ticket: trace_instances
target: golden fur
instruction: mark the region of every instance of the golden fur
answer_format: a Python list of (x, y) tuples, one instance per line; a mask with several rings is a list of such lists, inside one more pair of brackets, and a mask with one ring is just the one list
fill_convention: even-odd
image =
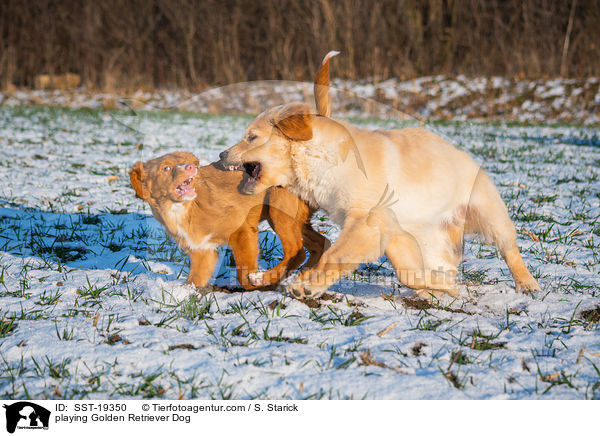
[[(287, 286), (296, 297), (318, 296), (344, 274), (352, 272), (360, 263), (372, 261), (385, 254), (393, 265), (401, 282), (423, 294), (442, 291), (454, 296), (458, 294), (456, 280), (457, 268), (462, 256), (462, 240), (466, 233), (478, 233), (498, 247), (513, 276), (518, 290), (527, 291), (539, 290), (539, 286), (526, 267), (516, 245), (516, 232), (500, 195), (487, 175), (472, 158), (433, 133), (423, 129), (367, 130), (324, 116), (330, 112), (329, 101), (318, 101), (328, 95), (322, 92), (316, 95), (318, 114), (312, 114), (308, 105), (293, 103), (273, 108), (259, 115), (248, 127), (244, 139), (223, 153), (223, 164), (253, 169), (253, 176), (246, 179), (245, 193), (259, 193), (272, 186), (286, 187), (314, 207), (322, 207), (342, 229), (337, 241), (324, 253), (316, 267), (299, 275)], [(320, 87), (325, 83), (321, 71), (317, 76)], [(330, 61), (326, 58), (321, 69)]]
[[(329, 242), (309, 225), (313, 210), (284, 188), (276, 188), (253, 195), (243, 195), (237, 191), (243, 177), (241, 173), (220, 170), (214, 164), (198, 168), (198, 160), (192, 153), (176, 152), (143, 163), (138, 161), (130, 172), (130, 180), (138, 196), (149, 204), (155, 218), (164, 226), (168, 233), (190, 256), (191, 265), (187, 282), (200, 287), (205, 286), (211, 277), (218, 258), (217, 247), (225, 244), (231, 247), (236, 262), (238, 281), (245, 289), (269, 289), (289, 272), (298, 268), (305, 259), (304, 245), (311, 254), (306, 267), (314, 266)], [(272, 269), (263, 273), (257, 273), (258, 241), (258, 223), (266, 218), (281, 240), (285, 258)]]

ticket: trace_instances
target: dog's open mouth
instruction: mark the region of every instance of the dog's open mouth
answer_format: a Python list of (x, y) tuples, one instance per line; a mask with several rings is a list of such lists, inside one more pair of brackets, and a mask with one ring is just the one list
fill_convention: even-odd
[(186, 199), (190, 199), (196, 197), (196, 192), (192, 184), (194, 177), (189, 177), (191, 178), (186, 179), (179, 185), (175, 188), (175, 192), (178, 196)]
[(262, 167), (260, 163), (258, 162), (247, 162), (243, 164), (243, 166), (244, 170), (249, 177), (248, 178), (250, 182), (255, 182), (259, 180), (260, 178)]

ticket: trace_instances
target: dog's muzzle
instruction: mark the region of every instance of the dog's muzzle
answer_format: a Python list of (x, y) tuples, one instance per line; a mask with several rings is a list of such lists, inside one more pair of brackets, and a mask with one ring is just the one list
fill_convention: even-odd
[(242, 170), (242, 168), (241, 164), (231, 164), (228, 160), (229, 151), (225, 150), (219, 154), (220, 159), (217, 163), (218, 165), (221, 169), (229, 171)]

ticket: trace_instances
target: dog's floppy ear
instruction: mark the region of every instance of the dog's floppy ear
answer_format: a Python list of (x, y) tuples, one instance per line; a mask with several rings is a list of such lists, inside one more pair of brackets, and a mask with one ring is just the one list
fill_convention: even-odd
[(329, 70), (329, 60), (340, 53), (337, 51), (330, 51), (324, 58), (314, 80), (314, 96), (318, 115), (329, 117), (331, 113), (331, 102), (329, 92), (330, 83)]
[(313, 115), (309, 106), (301, 103), (290, 103), (292, 104), (285, 105), (275, 117), (273, 121), (275, 127), (279, 129), (287, 138), (297, 141), (307, 141), (313, 138), (312, 123)]
[(145, 178), (145, 174), (142, 162), (137, 162), (130, 172), (130, 180), (133, 187), (136, 193), (137, 197), (146, 200), (149, 196), (149, 191), (146, 189), (144, 180)]

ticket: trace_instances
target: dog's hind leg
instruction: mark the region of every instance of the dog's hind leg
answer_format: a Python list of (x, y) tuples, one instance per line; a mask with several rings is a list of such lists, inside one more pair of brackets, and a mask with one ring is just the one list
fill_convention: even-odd
[(409, 288), (419, 290), (419, 296), (437, 295), (443, 292), (455, 297), (459, 294), (456, 282), (456, 265), (444, 255), (448, 244), (439, 244), (439, 240), (445, 238), (442, 231), (439, 235), (435, 235), (436, 242), (435, 249), (441, 251), (437, 253), (426, 253), (425, 250), (432, 250), (431, 244), (419, 240), (408, 233), (400, 233), (391, 237), (385, 252), (386, 256), (396, 271), (399, 281)]
[(475, 181), (465, 216), (465, 233), (481, 233), (487, 241), (497, 246), (502, 256), (506, 262), (515, 281), (517, 291), (521, 291), (526, 293), (540, 290), (540, 287), (527, 268), (516, 244), (516, 232), (515, 227), (510, 218), (507, 209), (496, 188), (485, 172), (480, 171)]
[(309, 258), (304, 267), (308, 269), (313, 268), (319, 261), (322, 255), (331, 245), (330, 241), (324, 236), (312, 228), (308, 219), (302, 227), (302, 240), (305, 247), (309, 253)]

